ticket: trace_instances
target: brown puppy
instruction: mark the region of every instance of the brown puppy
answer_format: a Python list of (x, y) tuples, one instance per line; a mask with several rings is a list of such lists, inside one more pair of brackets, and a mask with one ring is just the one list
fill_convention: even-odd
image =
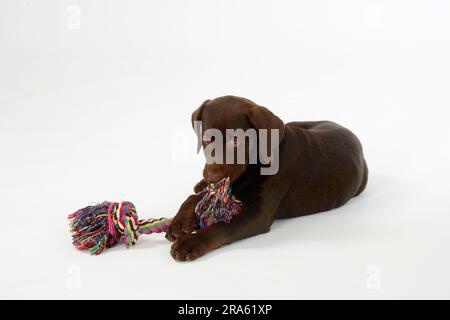
[[(302, 216), (339, 207), (363, 191), (367, 183), (368, 171), (360, 142), (351, 131), (335, 123), (327, 121), (309, 122), (293, 122), (285, 124), (267, 109), (258, 105), (247, 99), (231, 96), (225, 96), (211, 100), (206, 100), (192, 115), (192, 121), (202, 121), (202, 132), (210, 128), (216, 128), (225, 133), (225, 129), (278, 129), (280, 134), (279, 145), (274, 146), (274, 151), (279, 153), (279, 171), (273, 175), (261, 175), (260, 169), (265, 166), (259, 162), (255, 164), (248, 164), (248, 147), (246, 151), (246, 164), (206, 164), (203, 173), (204, 179), (195, 186), (194, 191), (202, 190), (208, 182), (215, 182), (225, 177), (229, 176), (233, 182), (233, 192), (244, 204), (242, 213), (236, 216), (228, 223), (216, 223), (205, 229), (192, 233), (196, 224), (194, 208), (201, 196), (191, 195), (181, 206), (166, 235), (167, 239), (175, 241), (170, 254), (178, 261), (193, 260), (216, 248), (236, 240), (268, 232), (274, 219)], [(210, 141), (202, 141), (204, 148)]]

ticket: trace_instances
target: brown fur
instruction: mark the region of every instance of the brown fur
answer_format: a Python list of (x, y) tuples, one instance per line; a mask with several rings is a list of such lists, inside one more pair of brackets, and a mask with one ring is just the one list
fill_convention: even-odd
[(200, 197), (192, 194), (182, 205), (165, 237), (173, 242), (171, 254), (178, 261), (193, 260), (212, 250), (230, 242), (263, 233), (268, 232), (274, 219), (296, 217), (328, 210), (341, 206), (364, 190), (368, 177), (368, 171), (360, 142), (351, 131), (335, 123), (328, 121), (306, 122), (292, 122), (285, 124), (267, 109), (258, 105), (247, 99), (231, 96), (226, 96), (204, 102), (192, 115), (192, 121), (201, 120), (203, 124), (203, 129), (216, 128), (220, 130), (241, 128), (245, 130), (249, 128), (262, 129), (279, 129), (281, 138), (279, 146), (279, 170), (277, 174), (270, 176), (259, 175), (262, 164), (242, 164), (238, 165), (218, 164), (205, 165), (203, 172), (204, 179), (198, 183), (194, 189), (196, 193), (206, 186), (207, 182), (217, 181), (226, 176), (230, 176), (233, 183), (233, 193), (244, 202), (243, 212), (228, 223), (217, 223), (205, 229), (192, 233), (196, 224), (194, 208)]

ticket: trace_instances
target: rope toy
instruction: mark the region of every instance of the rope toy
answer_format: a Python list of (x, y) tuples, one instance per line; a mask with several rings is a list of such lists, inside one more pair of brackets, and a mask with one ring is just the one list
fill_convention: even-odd
[[(166, 218), (139, 220), (136, 208), (132, 202), (125, 201), (121, 202), (113, 202), (105, 201), (98, 204), (85, 207), (69, 215), (68, 218), (74, 246), (79, 250), (86, 251), (96, 255), (100, 254), (107, 248), (112, 247), (121, 241), (128, 247), (134, 246), (141, 234), (148, 234), (166, 232), (170, 225), (172, 219)], [(205, 228), (220, 221), (229, 222), (233, 216), (239, 214), (242, 208), (242, 202), (235, 197), (231, 192), (231, 183), (229, 178), (226, 178), (214, 184), (210, 184), (198, 194), (204, 194), (202, 199), (198, 202), (195, 208), (195, 213), (197, 220), (197, 228)]]

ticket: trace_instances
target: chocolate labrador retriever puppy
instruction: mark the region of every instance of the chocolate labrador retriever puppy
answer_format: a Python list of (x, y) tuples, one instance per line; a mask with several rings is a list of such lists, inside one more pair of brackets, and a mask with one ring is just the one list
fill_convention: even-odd
[[(230, 177), (233, 184), (233, 194), (243, 202), (243, 210), (228, 223), (222, 222), (216, 223), (204, 229), (193, 232), (196, 225), (194, 209), (201, 196), (196, 194), (189, 196), (181, 206), (166, 235), (167, 239), (174, 242), (170, 254), (178, 261), (193, 260), (214, 249), (237, 240), (268, 232), (274, 219), (297, 217), (337, 208), (362, 192), (367, 184), (368, 170), (361, 145), (357, 137), (349, 130), (335, 123), (328, 121), (306, 122), (291, 122), (286, 124), (266, 108), (258, 105), (248, 99), (232, 96), (225, 96), (204, 102), (192, 115), (192, 121), (202, 121), (202, 133), (209, 128), (216, 128), (225, 133), (225, 129), (278, 129), (280, 140), (273, 150), (279, 154), (279, 168), (277, 173), (272, 175), (262, 175), (261, 170), (267, 163), (248, 163), (248, 153), (246, 157), (246, 163), (236, 164), (222, 164), (218, 163), (206, 164), (203, 171), (203, 179), (194, 187), (194, 192), (199, 192), (209, 183), (218, 181), (225, 177)], [(204, 148), (210, 141), (202, 141)], [(268, 144), (272, 143), (269, 138)]]

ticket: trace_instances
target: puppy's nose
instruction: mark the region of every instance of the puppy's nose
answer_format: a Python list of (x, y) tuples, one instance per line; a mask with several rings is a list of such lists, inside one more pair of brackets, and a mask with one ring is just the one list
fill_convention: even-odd
[(212, 174), (208, 174), (208, 178), (207, 179), (209, 183), (214, 183), (218, 182), (223, 179), (223, 178), (222, 174), (218, 173), (210, 173)]

